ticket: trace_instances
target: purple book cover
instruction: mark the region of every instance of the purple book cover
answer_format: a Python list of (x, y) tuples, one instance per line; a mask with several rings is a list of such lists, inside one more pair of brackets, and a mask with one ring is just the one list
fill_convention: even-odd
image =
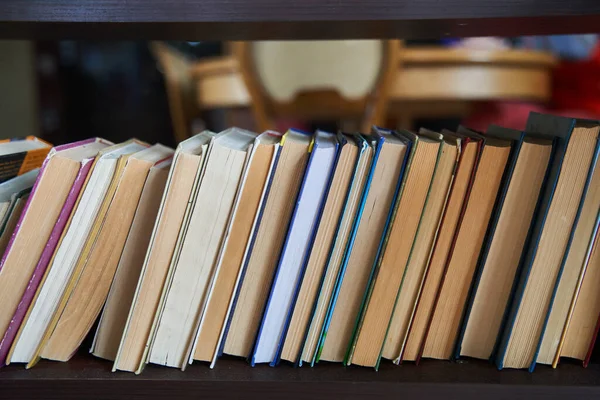
[(93, 157), (82, 161), (82, 165), (67, 197), (45, 247), (36, 266), (21, 300), (5, 333), (3, 338), (0, 342), (0, 366), (5, 365), (7, 355), (15, 338), (19, 328), (25, 317), (47, 268), (57, 246), (63, 231), (66, 225), (93, 163)]

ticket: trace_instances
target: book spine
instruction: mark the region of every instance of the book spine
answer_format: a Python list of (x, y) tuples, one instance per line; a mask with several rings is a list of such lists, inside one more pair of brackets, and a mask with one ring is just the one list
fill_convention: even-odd
[(356, 236), (369, 192), (374, 173), (378, 160), (383, 142), (383, 138), (379, 136), (375, 137), (376, 142), (373, 157), (367, 178), (363, 190), (355, 219), (351, 229), (351, 233), (346, 247), (334, 288), (324, 323), (322, 328), (317, 346), (317, 350), (314, 362), (319, 362), (323, 347), (331, 321), (337, 300), (340, 291), (348, 261), (355, 242)]
[[(423, 227), (422, 224), (423, 218), (431, 196), (431, 191), (443, 152), (444, 148), (444, 141), (441, 140), (437, 154), (435, 166), (430, 183), (417, 230), (415, 233), (415, 238), (411, 247), (410, 253), (406, 264), (407, 268), (411, 263), (416, 242)], [(381, 349), (378, 359), (381, 360), (383, 353), (386, 341), (391, 329), (392, 322), (404, 283), (406, 276), (406, 270), (405, 270), (395, 298), (390, 320), (384, 337), (384, 344)], [(401, 334), (403, 335), (397, 357), (392, 360), (394, 364), (398, 365), (400, 361), (400, 357), (405, 343), (407, 330)], [(412, 309), (414, 310), (418, 296), (418, 293), (412, 300)], [(422, 290), (420, 285), (418, 291)]]
[(478, 166), (485, 144), (485, 140), (478, 138), (476, 139), (470, 139), (477, 142), (477, 153), (472, 171), (469, 180), (468, 186), (455, 229), (449, 251), (447, 255), (441, 280), (439, 284), (435, 299), (433, 304), (432, 311), (428, 318), (427, 324), (424, 335), (422, 339), (416, 361), (417, 366), (420, 363), (427, 339), (435, 310), (439, 301), (440, 289), (443, 287), (448, 269), (449, 261), (451, 258), (455, 249), (457, 234), (463, 221), (470, 196), (472, 190), (472, 186), (477, 172)]
[(523, 142), (524, 138), (522, 134), (520, 139), (513, 142), (510, 156), (501, 183), (499, 192), (497, 196), (492, 215), (489, 222), (476, 268), (475, 276), (467, 298), (467, 302), (461, 322), (453, 357), (455, 359), (459, 359), (461, 355), (461, 348), (469, 318), (482, 275), (484, 266), (490, 249), (508, 190), (509, 186)]
[(553, 196), (566, 150), (567, 139), (556, 137), (553, 146), (553, 151), (551, 155), (548, 168), (542, 186), (542, 194), (539, 198), (534, 213), (533, 221), (528, 232), (523, 251), (518, 266), (510, 296), (511, 300), (507, 307), (500, 327), (500, 331), (491, 359), (495, 360), (496, 365), (498, 369), (503, 369), (503, 360), (506, 354), (508, 344), (519, 308), (529, 276), (546, 219)]
[[(255, 343), (251, 352), (250, 362), (251, 366), (255, 366), (255, 355), (258, 350), (261, 340), (264, 326), (272, 301), (273, 293), (279, 278), (281, 268), (281, 264), (290, 242), (290, 237), (295, 223), (300, 202), (306, 187), (308, 171), (310, 171), (313, 160), (318, 151), (318, 142), (314, 136), (310, 143), (308, 150), (310, 154), (305, 168), (304, 168), (302, 181), (294, 202), (294, 208), (286, 229), (286, 235), (283, 246), (280, 252), (275, 272), (270, 283), (270, 291), (263, 309), (261, 320), (258, 330)], [(270, 362), (270, 366), (276, 366), (278, 349), (275, 356)], [(281, 336), (278, 341), (281, 342)]]
[(456, 176), (462, 155), (462, 146), (468, 143), (468, 139), (457, 139), (456, 143), (457, 149), (457, 153), (451, 178), (449, 183), (444, 201), (444, 204), (438, 219), (434, 237), (431, 246), (427, 259), (425, 269), (420, 280), (418, 291), (414, 303), (401, 347), (399, 356), (394, 361), (395, 364), (400, 365), (403, 359), (405, 349), (413, 327), (414, 319), (418, 309), (422, 294), (423, 289), (429, 272), (429, 268), (439, 236), (439, 233), (444, 221), (446, 215), (448, 202), (452, 193)]
[[(273, 363), (275, 365), (279, 363), (284, 344), (295, 307), (297, 299), (304, 277), (318, 230), (323, 213), (324, 208), (327, 201), (333, 178), (335, 169), (338, 162), (340, 153), (338, 144), (336, 142), (334, 160), (329, 170), (325, 172), (329, 175), (326, 185), (326, 188), (322, 195), (318, 210), (310, 236), (308, 245), (302, 261), (301, 269), (292, 298), (278, 347), (276, 358)], [(301, 360), (302, 346), (300, 346), (300, 351), (296, 358)], [(313, 310), (316, 302), (312, 305)], [(297, 360), (294, 364), (298, 364)]]
[(542, 343), (545, 332), (559, 285), (567, 258), (572, 244), (575, 233), (581, 214), (587, 193), (592, 180), (593, 175), (598, 159), (600, 148), (600, 140), (597, 140), (593, 159), (589, 168), (585, 184), (579, 203), (577, 211), (571, 230), (560, 267), (554, 284), (554, 288), (543, 324), (541, 333), (535, 350), (533, 359), (529, 369), (530, 373), (535, 369), (536, 362)]
[[(598, 211), (595, 223), (583, 264), (582, 270), (579, 277), (574, 295), (569, 309), (566, 323), (562, 333), (557, 351), (553, 361), (552, 367), (556, 368), (560, 360), (562, 349), (574, 310), (586, 272), (588, 266), (595, 248), (597, 244), (600, 225), (600, 210)], [(600, 326), (600, 318), (597, 323), (589, 345), (587, 353), (582, 366), (587, 367), (594, 348), (594, 346)]]
[(91, 167), (93, 163), (93, 159), (88, 159), (83, 161), (79, 171), (64, 204), (44, 249), (27, 286), (0, 344), (0, 365), (5, 365), (6, 357), (20, 326), (23, 321), (51, 258), (55, 250), (64, 228), (68, 220)]
[(253, 228), (250, 242), (248, 244), (246, 253), (238, 280), (227, 320), (222, 334), (221, 343), (219, 347), (218, 356), (223, 354), (226, 341), (232, 320), (235, 308), (239, 298), (239, 290), (244, 280), (250, 258), (256, 239), (256, 235), (259, 229), (264, 213), (266, 205), (266, 201), (270, 192), (271, 187), (273, 183), (275, 173), (281, 154), (281, 147), (275, 157), (266, 188), (262, 199), (260, 208)]
[[(356, 177), (360, 157), (364, 151), (365, 147), (361, 147), (361, 144), (358, 144), (360, 149), (358, 158), (356, 157), (351, 180), (344, 197), (342, 208), (342, 212), (338, 221), (337, 222), (334, 235), (334, 240), (329, 250), (325, 264), (324, 270), (318, 285), (318, 296), (311, 309), (311, 313), (309, 319), (310, 322), (307, 326), (303, 335), (302, 343), (298, 357), (297, 366), (301, 367), (303, 364), (303, 355), (306, 347), (306, 343), (312, 324), (318, 322), (314, 320), (317, 306), (322, 295), (322, 289), (328, 269), (333, 267), (331, 265), (331, 260), (336, 243), (339, 238), (339, 233), (351, 192), (352, 183)], [(342, 137), (339, 139), (340, 145), (340, 149), (338, 152), (338, 157), (335, 162), (334, 171), (336, 170), (340, 155), (343, 147), (347, 142), (343, 135), (338, 135)], [(310, 362), (311, 367), (314, 366), (314, 362), (316, 351), (315, 351)]]
[[(414, 143), (410, 140), (403, 140), (407, 148), (396, 183), (392, 201), (385, 223), (383, 232), (371, 270), (363, 296), (357, 318), (346, 355), (344, 365), (351, 365), (352, 359), (360, 331), (365, 317), (366, 311), (381, 264), (383, 254), (387, 245), (392, 225), (396, 215), (406, 180), (408, 167), (412, 161), (417, 143), (416, 137)], [(378, 369), (379, 361), (374, 368)]]

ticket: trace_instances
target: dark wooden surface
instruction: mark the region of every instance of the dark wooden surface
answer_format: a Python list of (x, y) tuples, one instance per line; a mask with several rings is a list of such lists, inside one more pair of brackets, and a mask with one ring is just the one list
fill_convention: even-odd
[(11, 366), (0, 370), (0, 398), (14, 399), (27, 398), (61, 399), (82, 398), (164, 399), (201, 398), (236, 398), (277, 399), (388, 398), (392, 399), (427, 398), (459, 399), (474, 398), (489, 400), (493, 399), (548, 398), (576, 399), (600, 397), (600, 365), (592, 365), (585, 370), (579, 365), (564, 363), (556, 370), (540, 365), (534, 373), (510, 370), (498, 371), (489, 363), (474, 361), (455, 363), (426, 360), (419, 366), (411, 365), (396, 366), (384, 362), (379, 372), (357, 367), (344, 368), (338, 364), (321, 364), (314, 368), (295, 368), (287, 364), (274, 368), (262, 365), (252, 369), (244, 361), (231, 359), (220, 360), (213, 371), (203, 364), (190, 366), (185, 372), (150, 365), (140, 376), (121, 372), (111, 374), (109, 362), (81, 354), (68, 363), (56, 363), (44, 361), (28, 372), (20, 366)]
[(1, 0), (0, 5), (0, 38), (54, 39), (59, 38), (133, 39), (222, 40), (240, 39), (363, 38), (401, 37), (406, 38), (432, 38), (483, 35), (500, 35), (505, 36), (531, 34), (597, 32), (600, 24), (600, 2), (596, 0), (344, 0), (97, 0)]

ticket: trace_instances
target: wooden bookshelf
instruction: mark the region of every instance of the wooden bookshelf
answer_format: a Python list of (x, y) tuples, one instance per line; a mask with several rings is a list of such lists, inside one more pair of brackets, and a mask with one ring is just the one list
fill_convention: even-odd
[[(600, 1), (595, 0), (314, 0), (33, 0), (2, 0), (0, 4), (0, 39), (70, 39), (215, 40), (388, 38), (432, 38), (500, 35), (505, 36), (598, 32), (600, 24)], [(591, 365), (587, 370), (576, 364), (564, 363), (556, 370), (540, 365), (534, 373), (510, 370), (498, 371), (489, 363), (478, 361), (456, 363), (426, 360), (419, 366), (411, 365), (395, 366), (388, 362), (383, 362), (379, 373), (368, 369), (322, 363), (314, 368), (294, 368), (287, 364), (274, 368), (263, 366), (252, 368), (242, 360), (222, 359), (213, 371), (203, 364), (190, 366), (186, 372), (149, 365), (142, 375), (110, 372), (111, 363), (81, 352), (69, 363), (42, 362), (30, 371), (16, 365), (0, 369), (0, 399), (69, 399), (96, 398), (149, 399), (210, 398), (307, 399), (328, 398), (452, 399), (557, 398), (600, 398), (600, 365)]]
[(326, 398), (359, 399), (364, 398), (417, 399), (457, 399), (482, 398), (487, 400), (512, 398), (591, 398), (600, 396), (600, 365), (591, 365), (586, 369), (574, 364), (563, 364), (556, 371), (546, 366), (538, 366), (535, 373), (511, 370), (497, 371), (493, 365), (482, 361), (473, 361), (454, 363), (444, 361), (424, 360), (420, 366), (410, 365), (395, 366), (390, 363), (383, 363), (379, 371), (356, 367), (345, 368), (338, 364), (321, 364), (314, 368), (295, 368), (290, 365), (281, 365), (276, 368), (263, 365), (252, 368), (240, 359), (221, 359), (212, 371), (206, 364), (194, 364), (185, 371), (149, 365), (140, 376), (122, 372), (110, 373), (111, 363), (85, 354), (78, 354), (70, 363), (56, 363), (43, 361), (33, 369), (26, 371), (21, 367), (11, 366), (0, 371), (0, 398), (21, 399), (41, 398), (50, 399), (116, 398), (121, 399), (239, 398), (276, 399), (313, 399)]
[(0, 7), (0, 38), (52, 39), (57, 38), (134, 39), (225, 40), (286, 39), (365, 38), (399, 37), (406, 38), (432, 38), (483, 35), (515, 36), (533, 34), (584, 33), (597, 32), (600, 24), (600, 3), (596, 0), (394, 0), (163, 0), (98, 0), (92, 1), (70, 0), (2, 0)]

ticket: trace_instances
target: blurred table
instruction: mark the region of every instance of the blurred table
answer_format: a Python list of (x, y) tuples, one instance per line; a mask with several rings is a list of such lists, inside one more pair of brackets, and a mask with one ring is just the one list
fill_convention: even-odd
[[(415, 118), (459, 117), (467, 115), (474, 102), (503, 100), (545, 103), (551, 98), (551, 71), (557, 60), (549, 53), (520, 50), (475, 50), (458, 48), (408, 47), (401, 50), (398, 62), (398, 76), (390, 92), (389, 117), (396, 119), (400, 127), (409, 127)], [(191, 76), (195, 82), (197, 106), (203, 109), (249, 107), (250, 97), (238, 69), (236, 60), (229, 56), (225, 56), (191, 65)]]

